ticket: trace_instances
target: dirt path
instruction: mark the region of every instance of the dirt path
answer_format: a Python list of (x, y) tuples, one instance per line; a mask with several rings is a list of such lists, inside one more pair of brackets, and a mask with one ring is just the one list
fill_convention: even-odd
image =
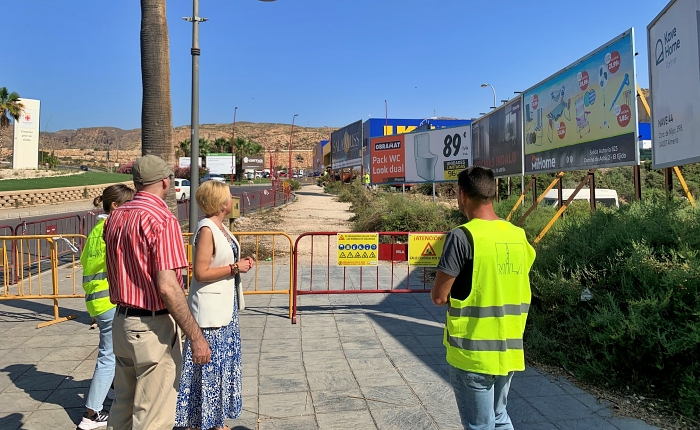
[[(323, 231), (327, 232), (350, 231), (351, 226), (349, 220), (353, 214), (350, 210), (350, 204), (338, 202), (335, 197), (324, 193), (323, 188), (313, 185), (308, 185), (296, 192), (297, 200), (285, 207), (273, 209), (236, 220), (235, 230), (243, 232), (283, 232), (291, 236), (293, 244), (302, 233)], [(265, 260), (271, 253), (272, 241), (270, 236), (261, 236), (257, 245), (257, 253), (252, 238), (242, 240), (243, 254), (256, 253), (259, 261)], [(334, 247), (335, 238), (331, 237), (331, 243), (315, 239), (314, 256), (322, 259), (328, 252), (329, 245)], [(276, 261), (280, 257), (287, 255), (288, 247), (281, 240), (275, 239), (275, 249)], [(310, 258), (310, 242), (301, 244), (299, 251), (300, 258)]]

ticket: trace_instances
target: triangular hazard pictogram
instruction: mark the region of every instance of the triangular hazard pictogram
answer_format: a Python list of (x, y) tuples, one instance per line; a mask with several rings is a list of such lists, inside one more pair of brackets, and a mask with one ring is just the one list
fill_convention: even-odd
[(375, 258), (376, 256), (377, 255), (373, 252), (370, 253), (370, 258)]
[(345, 240), (344, 236), (342, 235), (340, 235), (339, 238), (340, 241)]
[(365, 251), (362, 255), (363, 258), (368, 258), (368, 255)]
[(436, 255), (436, 253), (430, 243), (427, 243), (425, 248), (424, 249), (421, 254), (421, 256), (426, 257), (435, 257)]
[(344, 252), (341, 252), (339, 256), (341, 258), (346, 258), (346, 254), (345, 256)]
[(359, 252), (358, 251), (355, 255), (355, 258), (361, 258), (361, 256)]

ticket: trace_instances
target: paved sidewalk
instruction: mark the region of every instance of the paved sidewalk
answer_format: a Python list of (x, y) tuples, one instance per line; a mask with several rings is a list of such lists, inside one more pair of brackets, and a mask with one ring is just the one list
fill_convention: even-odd
[[(427, 294), (351, 294), (301, 296), (299, 323), (293, 326), (287, 316), (288, 296), (246, 295), (247, 308), (240, 317), (243, 354), (243, 414), (227, 424), (235, 429), (461, 429), (441, 344), (444, 309), (432, 305)], [(98, 331), (88, 329), (89, 319), (82, 299), (61, 299), (61, 315), (78, 314), (78, 319), (39, 329), (35, 328), (37, 323), (51, 319), (50, 301), (0, 301), (0, 429), (74, 429), (82, 413), (97, 353)], [(514, 377), (508, 408), (517, 430), (581, 429), (642, 430), (655, 428), (633, 419), (613, 417), (609, 407), (566, 380), (544, 375), (531, 367)], [(275, 279), (278, 287), (285, 287), (289, 266), (275, 265)], [(61, 291), (72, 288), (73, 279), (65, 269), (60, 270)], [(261, 286), (271, 273), (270, 266), (259, 272)], [(253, 280), (247, 279), (247, 288), (252, 288)]]
[(20, 208), (0, 208), (0, 220), (26, 218), (45, 215), (68, 213), (79, 211), (86, 211), (94, 209), (92, 201), (78, 201), (70, 202), (54, 205), (43, 205)]

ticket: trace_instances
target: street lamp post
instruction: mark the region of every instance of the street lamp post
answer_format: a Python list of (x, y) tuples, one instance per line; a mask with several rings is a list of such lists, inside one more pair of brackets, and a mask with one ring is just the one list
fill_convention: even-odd
[(291, 178), (292, 172), (292, 159), (293, 137), (294, 123), (295, 117), (299, 115), (298, 114), (294, 114), (293, 119), (291, 125), (290, 137), (289, 152), (289, 166), (287, 174), (287, 178)]
[[(190, 184), (191, 197), (195, 195), (199, 184), (199, 168), (198, 164), (199, 156), (199, 58), (200, 54), (199, 41), (199, 23), (209, 20), (199, 16), (199, 0), (193, 0), (193, 13), (192, 17), (184, 17), (183, 19), (193, 24), (192, 33), (192, 46), (191, 50), (192, 60), (192, 96), (191, 119), (191, 143)], [(198, 222), (198, 206), (190, 203), (189, 214), (189, 232), (195, 233)], [(276, 0), (258, 0), (262, 2), (272, 2)]]
[(231, 184), (232, 186), (234, 182), (235, 164), (235, 159), (234, 155), (235, 151), (235, 129), (236, 119), (237, 105), (234, 109), (234, 115), (232, 129), (231, 152)]
[[(191, 113), (191, 148), (190, 179), (190, 190), (192, 196), (196, 195), (199, 183), (199, 168), (198, 164), (199, 156), (199, 58), (200, 54), (199, 41), (199, 23), (208, 20), (199, 16), (199, 0), (193, 0), (193, 13), (192, 17), (184, 17), (183, 19), (192, 23), (192, 46), (191, 50), (192, 60), (192, 90)], [(189, 232), (193, 234), (196, 230), (198, 222), (198, 206), (190, 203), (189, 210)]]
[(492, 89), (493, 93), (493, 104), (492, 109), (496, 109), (497, 106), (496, 101), (497, 100), (496, 93), (494, 88), (491, 84), (487, 83), (483, 83), (485, 84), (481, 84), (481, 86), (482, 88), (489, 87)]

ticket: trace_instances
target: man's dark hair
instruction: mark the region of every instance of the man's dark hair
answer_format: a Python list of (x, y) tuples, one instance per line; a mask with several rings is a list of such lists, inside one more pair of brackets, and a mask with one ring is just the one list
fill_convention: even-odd
[(492, 170), (481, 166), (472, 166), (460, 172), (458, 176), (458, 186), (467, 196), (480, 202), (481, 204), (488, 203), (494, 200), (496, 195), (496, 187), (494, 175)]

